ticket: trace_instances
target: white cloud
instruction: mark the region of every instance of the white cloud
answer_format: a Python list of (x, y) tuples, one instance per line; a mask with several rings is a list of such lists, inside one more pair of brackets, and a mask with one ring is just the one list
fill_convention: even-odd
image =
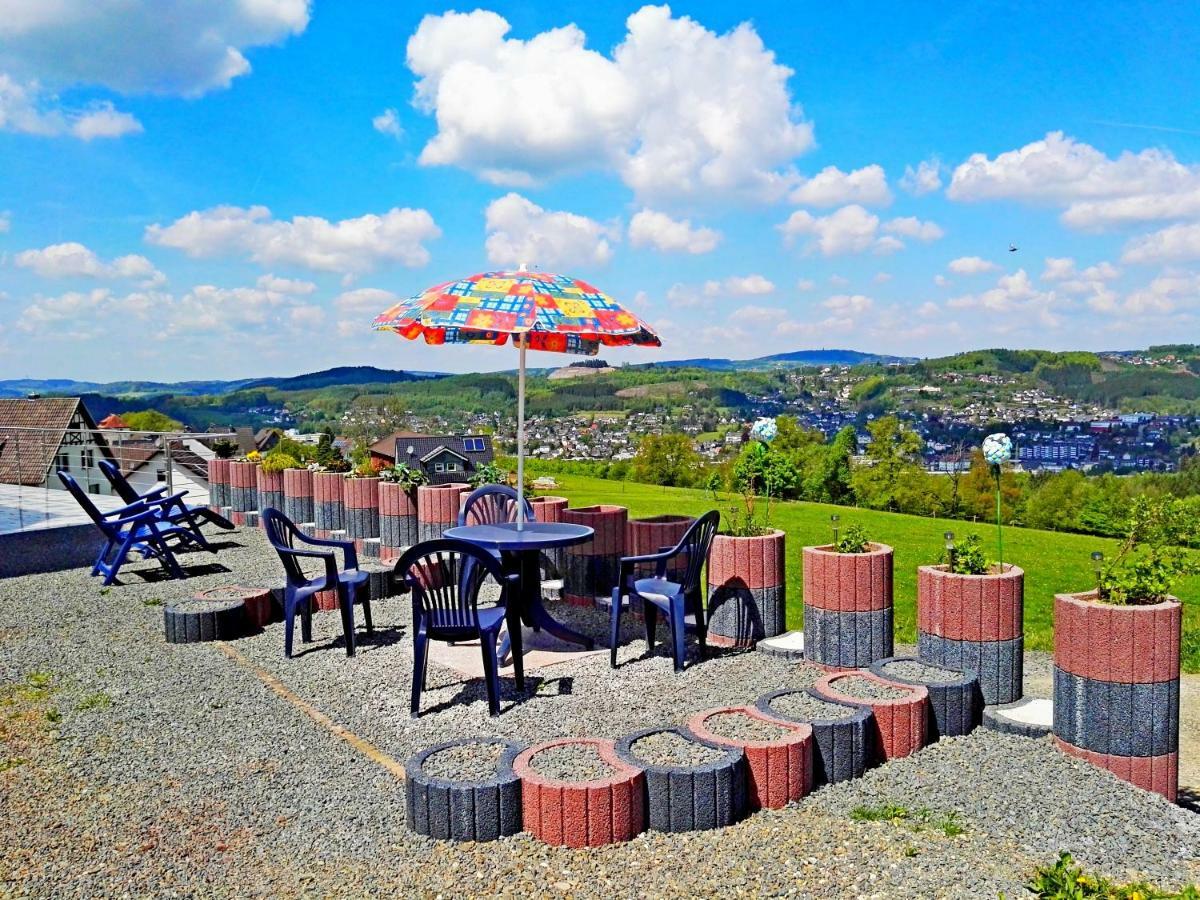
[(904, 174), (900, 180), (900, 185), (903, 190), (915, 196), (921, 196), (937, 190), (942, 186), (941, 175), (942, 165), (939, 159), (933, 158), (929, 160), (921, 161), (915, 169), (910, 165), (906, 166)]
[(156, 224), (146, 228), (145, 238), (149, 243), (180, 249), (192, 257), (205, 258), (224, 256), (246, 257), (263, 265), (294, 265), (314, 270), (354, 273), (370, 270), (383, 263), (398, 263), (412, 268), (427, 264), (430, 255), (422, 242), (436, 238), (442, 233), (428, 212), (422, 209), (394, 208), (381, 215), (371, 214), (335, 222), (312, 216), (298, 216), (289, 221), (274, 220), (266, 207), (222, 206), (190, 213), (165, 226)]
[(798, 238), (808, 237), (805, 247), (805, 253), (818, 252), (825, 256), (832, 256), (867, 252), (888, 253), (903, 247), (903, 243), (892, 237), (879, 235), (879, 218), (859, 205), (854, 204), (840, 208), (828, 216), (816, 217), (804, 210), (793, 212), (786, 222), (778, 227), (789, 245)]
[(792, 70), (778, 64), (749, 23), (719, 36), (687, 17), (673, 18), (668, 7), (645, 6), (626, 19), (627, 34), (609, 57), (586, 47), (586, 35), (574, 24), (548, 30), (525, 40), (506, 38), (511, 26), (503, 17), (488, 11), (425, 16), (407, 44), (407, 62), (416, 77), (416, 105), (436, 117), (437, 131), (420, 155), (423, 165), (460, 165), (490, 182), (512, 186), (529, 185), (550, 176), (594, 167), (615, 169), (640, 197), (738, 195), (762, 199), (779, 198), (795, 179), (789, 163), (813, 144), (811, 126), (803, 121), (786, 85)]
[(881, 271), (877, 273), (873, 276), (872, 281), (877, 284), (883, 284), (892, 280), (894, 276), (890, 273)]
[(1136, 264), (1161, 263), (1200, 259), (1200, 222), (1176, 224), (1152, 233), (1134, 238), (1125, 244), (1121, 258), (1122, 262)]
[(830, 285), (834, 287), (847, 287), (850, 283), (850, 279), (840, 275), (841, 274), (832, 274), (828, 280)]
[[(374, 288), (361, 288), (345, 292), (336, 297), (333, 302), (339, 313), (360, 318), (365, 317), (373, 317), (399, 302), (400, 297), (390, 291)], [(355, 322), (356, 327), (361, 327), (361, 322)]]
[(1054, 291), (1041, 291), (1035, 287), (1030, 277), (1023, 268), (1014, 273), (1001, 276), (998, 280), (995, 288), (975, 294), (966, 294), (949, 299), (946, 305), (953, 309), (978, 309), (1001, 317), (1000, 324), (991, 326), (1000, 332), (1017, 330), (1032, 321), (1044, 327), (1057, 327), (1062, 321), (1058, 311), (1064, 304)]
[(288, 279), (279, 277), (272, 274), (264, 274), (257, 279), (256, 284), (261, 289), (285, 294), (304, 295), (312, 294), (317, 288), (316, 284), (308, 281)]
[(388, 108), (372, 119), (372, 125), (375, 130), (383, 134), (387, 134), (399, 139), (403, 136), (404, 132), (400, 124), (397, 110), (393, 108)]
[(866, 205), (886, 205), (893, 201), (882, 166), (874, 164), (846, 173), (834, 166), (829, 166), (811, 178), (803, 180), (789, 195), (790, 202), (805, 206), (830, 207), (854, 203)]
[(714, 250), (721, 241), (721, 234), (713, 229), (702, 227), (693, 228), (689, 219), (675, 220), (664, 213), (643, 209), (633, 216), (629, 224), (628, 233), (631, 244), (635, 247), (652, 247), (664, 252), (686, 252), (692, 254), (702, 254)]
[(0, 234), (9, 232), (11, 228), (11, 214), (7, 211), (0, 211)]
[(920, 220), (915, 217), (902, 217), (893, 219), (885, 223), (882, 227), (885, 232), (911, 238), (923, 242), (929, 242), (937, 240), (944, 236), (944, 230), (934, 222)]
[(713, 295), (705, 293), (703, 289), (681, 283), (675, 283), (668, 289), (666, 298), (668, 305), (676, 309), (692, 309), (711, 306), (713, 302)]
[(952, 282), (943, 275), (941, 274), (936, 274), (933, 279), (935, 285), (939, 287), (946, 287)]
[(485, 216), (487, 233), (486, 248), (489, 261), (496, 265), (511, 266), (526, 264), (531, 267), (554, 268), (578, 265), (604, 265), (612, 259), (611, 241), (620, 240), (619, 227), (606, 225), (586, 217), (568, 212), (546, 210), (518, 194), (510, 193), (488, 204)]
[(985, 154), (977, 153), (955, 169), (947, 194), (951, 199), (964, 201), (1003, 199), (1064, 205), (1062, 221), (1072, 228), (1091, 230), (1125, 224), (1200, 215), (1200, 165), (1184, 165), (1166, 150), (1147, 149), (1137, 153), (1126, 151), (1113, 160), (1094, 147), (1054, 131), (1044, 138), (990, 159)]
[(1156, 315), (1168, 315), (1184, 311), (1200, 311), (1200, 274), (1190, 272), (1168, 271), (1153, 279), (1148, 285), (1130, 292), (1123, 302), (1107, 304), (1102, 301), (1091, 304), (1097, 311), (1135, 316)]
[(1051, 281), (1061, 280), (1072, 277), (1076, 274), (1076, 261), (1070, 257), (1046, 257), (1045, 262), (1045, 268), (1041, 276), (1042, 280)]
[(730, 320), (746, 325), (770, 326), (786, 319), (787, 313), (781, 309), (750, 304), (739, 308), (730, 315)]
[(1000, 266), (995, 263), (977, 256), (966, 256), (954, 259), (947, 266), (948, 270), (956, 274), (975, 275), (999, 270)]
[(724, 295), (738, 296), (757, 295), (764, 295), (774, 292), (775, 286), (772, 282), (760, 274), (755, 273), (745, 276), (731, 276), (719, 281), (711, 280), (705, 283), (705, 293), (711, 296)]
[(142, 125), (132, 116), (116, 110), (110, 102), (98, 102), (82, 109), (72, 110), (51, 107), (36, 85), (23, 85), (0, 71), (0, 131), (5, 130), (44, 137), (73, 136), (86, 142), (98, 138), (112, 138), (143, 131)]
[(27, 250), (17, 254), (14, 261), (17, 266), (30, 269), (43, 278), (75, 278), (86, 277), (102, 279), (124, 279), (138, 281), (142, 287), (155, 287), (166, 283), (166, 278), (146, 257), (138, 255), (121, 256), (107, 263), (100, 259), (91, 249), (77, 242), (68, 242), (37, 249)]
[(941, 314), (941, 309), (937, 304), (931, 301), (925, 301), (917, 310), (917, 315), (923, 318), (933, 318)]
[(843, 317), (854, 317), (870, 311), (874, 305), (872, 298), (859, 294), (852, 295), (843, 294), (831, 296), (824, 301), (822, 305), (829, 309), (833, 314)]
[(796, 290), (802, 292), (807, 292), (813, 290), (816, 284), (814, 280), (806, 278), (800, 278), (796, 284)]

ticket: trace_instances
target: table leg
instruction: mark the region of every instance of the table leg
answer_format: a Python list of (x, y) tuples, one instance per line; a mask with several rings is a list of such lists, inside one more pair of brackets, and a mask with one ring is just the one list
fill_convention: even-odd
[(568, 628), (552, 618), (543, 605), (539, 552), (534, 551), (520, 554), (522, 594), (522, 619), (533, 628), (541, 628), (560, 640), (581, 645), (590, 651), (594, 646), (592, 639)]

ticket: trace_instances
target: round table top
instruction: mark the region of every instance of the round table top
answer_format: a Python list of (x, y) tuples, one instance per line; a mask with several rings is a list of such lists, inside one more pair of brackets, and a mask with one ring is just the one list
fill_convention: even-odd
[(574, 545), (590, 540), (594, 534), (594, 528), (568, 523), (538, 522), (525, 522), (521, 531), (517, 529), (516, 522), (483, 525), (459, 526), (446, 529), (442, 534), (447, 538), (463, 540), (486, 547), (506, 551), (536, 550), (551, 547)]

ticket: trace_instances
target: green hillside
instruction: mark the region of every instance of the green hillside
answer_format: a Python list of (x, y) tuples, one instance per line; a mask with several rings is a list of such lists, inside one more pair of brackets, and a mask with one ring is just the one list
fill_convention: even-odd
[[(938, 562), (947, 530), (961, 537), (977, 529), (993, 547), (994, 529), (956, 521), (797, 502), (772, 503), (771, 523), (788, 533), (787, 599), (789, 628), (802, 628), (801, 546), (830, 541), (830, 514), (839, 513), (842, 527), (854, 523), (862, 524), (871, 538), (895, 547), (894, 599), (897, 642), (916, 643), (916, 570), (919, 565)], [(1094, 537), (1007, 527), (1004, 532), (1006, 560), (1025, 569), (1025, 632), (1027, 649), (1053, 650), (1052, 615), (1054, 592), (1088, 590), (1094, 583), (1090, 553), (1098, 549), (1111, 554), (1117, 542)], [(717, 505), (706, 492), (566, 475), (556, 477), (562, 486), (553, 493), (568, 497), (573, 507), (607, 502), (628, 507), (632, 517), (673, 513), (698, 514), (715, 507), (724, 512), (742, 501), (725, 493)], [(1185, 670), (1200, 673), (1200, 577), (1188, 580), (1177, 593), (1185, 602), (1184, 624)]]

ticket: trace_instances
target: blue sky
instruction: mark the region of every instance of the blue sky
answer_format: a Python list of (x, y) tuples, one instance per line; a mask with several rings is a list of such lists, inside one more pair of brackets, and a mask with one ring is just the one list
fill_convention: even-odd
[(352, 363), (457, 371), (511, 368), (510, 348), (430, 348), (369, 330), (369, 319), (396, 299), (448, 278), (526, 262), (591, 280), (658, 327), (665, 347), (605, 354), (612, 361), (842, 347), (925, 356), (978, 347), (1121, 348), (1200, 337), (1200, 9), (1183, 4), (722, 4), (495, 3), (482, 7), (316, 0), (143, 0), (114, 5), (72, 0), (0, 0), (0, 377), (189, 378), (287, 374)]

